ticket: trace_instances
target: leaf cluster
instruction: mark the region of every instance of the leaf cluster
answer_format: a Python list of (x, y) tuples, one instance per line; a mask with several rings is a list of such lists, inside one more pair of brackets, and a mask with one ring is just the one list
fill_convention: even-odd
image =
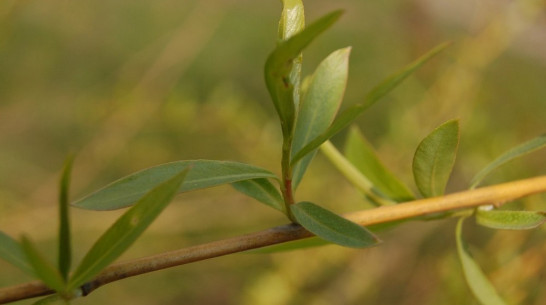
[[(61, 178), (59, 192), (59, 252), (57, 266), (48, 261), (28, 236), (22, 236), (20, 243), (0, 231), (0, 257), (27, 273), (39, 279), (56, 292), (56, 297), (38, 302), (61, 300), (67, 301), (87, 293), (86, 288), (95, 277), (130, 247), (165, 208), (176, 194), (227, 184), (232, 185), (234, 189), (284, 214), (292, 222), (301, 226), (321, 239), (317, 244), (332, 243), (347, 247), (364, 248), (378, 245), (380, 240), (375, 233), (313, 202), (296, 200), (296, 191), (308, 167), (319, 149), (364, 196), (376, 206), (393, 205), (413, 200), (419, 196), (383, 164), (362, 132), (353, 126), (348, 134), (342, 154), (328, 141), (331, 137), (351, 125), (357, 117), (391, 91), (416, 70), (447, 47), (448, 43), (441, 44), (381, 82), (365, 95), (362, 102), (350, 107), (338, 114), (347, 84), (350, 47), (341, 48), (332, 52), (319, 64), (311, 75), (302, 78), (302, 52), (316, 39), (339, 19), (343, 12), (335, 10), (305, 27), (303, 4), (300, 0), (284, 0), (278, 31), (278, 44), (266, 60), (264, 71), (265, 83), (278, 116), (283, 137), (280, 176), (260, 167), (232, 161), (200, 160), (187, 160), (172, 162), (145, 169), (122, 178), (72, 203), (73, 207), (102, 211), (130, 207), (95, 243), (76, 268), (72, 268), (71, 241), (68, 198), (72, 157), (67, 160)], [(504, 304), (477, 264), (470, 255), (462, 236), (462, 225), (466, 217), (473, 216), (478, 224), (489, 228), (517, 230), (534, 228), (545, 222), (546, 216), (543, 212), (501, 210), (494, 208), (481, 208), (461, 213), (440, 215), (434, 219), (464, 215), (458, 222), (455, 233), (458, 252), (466, 279), (477, 299), (483, 304)], [(422, 198), (443, 196), (455, 163), (459, 141), (460, 128), (458, 120), (450, 120), (435, 129), (421, 141), (415, 151), (412, 165), (414, 182)], [(471, 180), (470, 188), (475, 188), (495, 169), (510, 160), (546, 146), (546, 136), (540, 136), (505, 153), (488, 165)], [(290, 247), (295, 248), (305, 245), (296, 243)], [(379, 231), (382, 227), (374, 227), (374, 231)]]

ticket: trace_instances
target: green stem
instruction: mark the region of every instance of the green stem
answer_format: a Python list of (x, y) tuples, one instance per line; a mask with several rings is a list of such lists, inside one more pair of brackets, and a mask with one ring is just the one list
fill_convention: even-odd
[(281, 192), (284, 200), (286, 215), (292, 222), (296, 222), (291, 212), (290, 205), (295, 204), (292, 183), (292, 167), (290, 163), (290, 158), (292, 147), (292, 136), (290, 131), (287, 135), (285, 132), (283, 139), (282, 158), (281, 163), (282, 173), (282, 177)]

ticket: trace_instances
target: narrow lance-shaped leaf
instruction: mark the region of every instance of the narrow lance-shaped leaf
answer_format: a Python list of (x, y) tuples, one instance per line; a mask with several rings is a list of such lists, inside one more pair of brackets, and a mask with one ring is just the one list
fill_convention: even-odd
[[(298, 115), (295, 128), (293, 141), (292, 152), (298, 151), (302, 148), (311, 140), (322, 133), (328, 128), (335, 117), (343, 98), (347, 82), (350, 48), (345, 48), (333, 52), (325, 59), (320, 64), (314, 73), (308, 84)], [(296, 188), (302, 178), (304, 173), (316, 152), (315, 150), (308, 155), (294, 166), (293, 173), (293, 184)]]
[(22, 239), (22, 248), (26, 255), (28, 260), (34, 271), (34, 274), (45, 284), (52, 289), (58, 292), (62, 292), (66, 291), (66, 284), (62, 276), (52, 263), (47, 260), (36, 248), (33, 244), (27, 237), (23, 236)]
[(38, 300), (31, 305), (69, 305), (69, 302), (63, 298), (63, 297), (58, 294), (54, 294), (56, 295), (51, 295)]
[(170, 179), (154, 188), (143, 197), (130, 209), (125, 213), (102, 235), (85, 256), (79, 266), (74, 273), (69, 283), (70, 290), (75, 289), (90, 280), (127, 250), (164, 209), (173, 198), (188, 172), (187, 168)]
[(277, 178), (274, 174), (267, 170), (246, 164), (235, 162), (208, 160), (196, 160), (192, 161), (180, 161), (168, 163), (146, 169), (140, 171), (120, 179), (85, 197), (72, 204), (80, 208), (95, 210), (109, 210), (123, 208), (131, 205), (159, 183), (165, 181), (183, 169), (189, 167), (191, 168), (184, 182), (177, 191), (180, 192), (186, 192), (246, 180), (258, 178)]
[(265, 67), (265, 78), (266, 84), (281, 122), (283, 135), (288, 136), (292, 133), (296, 115), (296, 108), (294, 98), (294, 85), (291, 81), (290, 76), (293, 70), (294, 62), (299, 56), (303, 49), (320, 34), (332, 25), (341, 16), (341, 11), (336, 11), (321, 18), (293, 36), (286, 40), (281, 42), (268, 58)]
[(443, 195), (455, 161), (459, 139), (459, 130), (458, 121), (454, 120), (445, 123), (437, 128), (424, 139), (419, 145), (415, 153), (413, 160), (413, 173), (416, 184), (419, 190), (424, 197), (430, 197)]
[(500, 297), (493, 286), (484, 274), (467, 249), (467, 246), (462, 237), (462, 227), (465, 218), (461, 218), (457, 223), (456, 232), (456, 238), (457, 248), (466, 281), (477, 300), (483, 305), (504, 305), (506, 304)]
[(391, 205), (397, 203), (386, 198), (381, 194), (379, 194), (377, 190), (370, 180), (364, 175), (339, 152), (330, 141), (326, 141), (320, 148), (323, 153), (329, 160), (347, 179), (350, 182), (369, 199), (374, 203), (378, 205)]
[(526, 211), (493, 210), (487, 210), (477, 209), (476, 216), (476, 222), (483, 226), (495, 229), (518, 230), (534, 229), (546, 222), (546, 212)]
[(388, 198), (397, 202), (402, 202), (414, 199), (414, 196), (408, 188), (386, 168), (376, 154), (373, 148), (357, 128), (353, 127), (349, 132), (345, 145), (345, 155), (350, 162), (365, 176), (366, 176), (377, 189)]
[(0, 230), (0, 258), (8, 262), (14, 266), (18, 268), (27, 274), (33, 276), (35, 275), (32, 269), (20, 244), (12, 238)]
[(64, 280), (67, 281), (70, 270), (72, 257), (71, 252), (70, 221), (69, 223), (69, 194), (70, 176), (73, 160), (74, 157), (70, 156), (65, 163), (60, 182), (59, 199), (59, 212), (60, 216), (59, 233), (59, 251), (58, 264), (59, 270)]
[(317, 148), (327, 140), (348, 126), (361, 114), (367, 109), (401, 83), (406, 78), (425, 63), (447, 47), (450, 43), (445, 43), (436, 47), (398, 72), (385, 79), (385, 80), (374, 87), (366, 96), (363, 103), (354, 105), (341, 112), (328, 129), (324, 132), (312, 140), (304, 147), (295, 153), (291, 161), (293, 165), (302, 158)]
[(380, 241), (375, 235), (363, 227), (313, 203), (304, 201), (294, 204), (290, 206), (293, 215), (299, 224), (309, 231), (321, 238), (336, 244), (348, 247), (359, 248), (371, 247), (377, 245)]
[(284, 207), (283, 200), (279, 191), (270, 181), (264, 178), (255, 179), (236, 182), (232, 184), (232, 185), (236, 190), (253, 198), (271, 207), (284, 213)]
[[(283, 8), (279, 25), (279, 42), (286, 40), (294, 35), (304, 29), (305, 25), (304, 10), (303, 4), (301, 0), (282, 0), (283, 4)], [(299, 106), (302, 62), (302, 55), (301, 53), (292, 61), (292, 67), (288, 79), (293, 92), (292, 93), (293, 103), (296, 110)]]
[(532, 152), (544, 147), (546, 147), (546, 134), (545, 134), (524, 143), (508, 151), (500, 156), (488, 165), (483, 169), (471, 180), (471, 184), (470, 188), (472, 189), (479, 185), (482, 180), (491, 172), (495, 169), (508, 162), (509, 161)]

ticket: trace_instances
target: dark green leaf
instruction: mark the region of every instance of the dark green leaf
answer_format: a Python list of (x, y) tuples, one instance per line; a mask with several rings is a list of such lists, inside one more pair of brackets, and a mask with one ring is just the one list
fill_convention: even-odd
[(290, 76), (294, 70), (294, 63), (299, 57), (303, 49), (320, 34), (332, 25), (341, 15), (341, 11), (336, 11), (321, 18), (293, 36), (286, 40), (280, 42), (277, 47), (267, 59), (265, 67), (265, 78), (266, 84), (280, 119), (283, 130), (283, 135), (287, 136), (291, 134), (294, 126), (296, 109), (296, 102), (294, 99), (294, 79)]
[(533, 139), (518, 146), (508, 151), (500, 156), (488, 165), (475, 176), (471, 181), (471, 189), (475, 188), (490, 172), (504, 164), (509, 161), (532, 152), (541, 148), (546, 147), (546, 134)]
[(374, 87), (366, 96), (363, 103), (352, 106), (340, 113), (329, 128), (324, 132), (312, 140), (304, 147), (295, 153), (291, 161), (294, 164), (311, 152), (340, 131), (348, 126), (361, 114), (367, 109), (397, 86), (417, 69), (448, 46), (447, 42), (436, 47), (398, 72), (385, 79), (384, 81)]
[(415, 198), (406, 186), (389, 171), (382, 163), (377, 156), (373, 148), (355, 126), (350, 131), (345, 146), (345, 155), (350, 162), (365, 176), (366, 176), (378, 191), (389, 199), (399, 202), (409, 201)]
[[(327, 58), (323, 60), (314, 73), (308, 84), (299, 112), (296, 123), (293, 142), (292, 151), (297, 151), (304, 147), (308, 142), (328, 129), (336, 114), (342, 101), (346, 86), (348, 73), (348, 65), (350, 48), (344, 48), (331, 53)], [(308, 155), (294, 166), (293, 173), (293, 185), (297, 187), (308, 165), (316, 152), (316, 150)]]
[(374, 246), (379, 243), (379, 239), (372, 233), (365, 228), (321, 207), (313, 203), (304, 201), (290, 206), (293, 215), (299, 224), (309, 231), (321, 238), (336, 244), (348, 247), (361, 248)]
[(459, 258), (461, 262), (466, 281), (474, 295), (481, 304), (486, 305), (504, 305), (505, 303), (500, 297), (493, 286), (484, 274), (467, 249), (467, 246), (462, 237), (462, 227), (465, 218), (461, 218), (457, 223), (456, 232), (456, 239)]
[(34, 271), (34, 274), (45, 284), (52, 289), (58, 292), (62, 292), (66, 291), (65, 286), (65, 282), (62, 276), (52, 263), (47, 260), (36, 248), (27, 237), (23, 236), (22, 239), (22, 248), (26, 255), (28, 260)]
[(431, 197), (443, 195), (455, 161), (459, 139), (459, 130), (458, 121), (453, 120), (445, 123), (437, 128), (424, 139), (419, 145), (415, 153), (413, 160), (413, 175), (418, 188), (424, 197)]
[(70, 177), (73, 160), (71, 155), (65, 162), (64, 168), (61, 177), (59, 195), (59, 212), (60, 216), (59, 235), (59, 253), (58, 262), (59, 270), (64, 280), (67, 281), (70, 270), (72, 257), (71, 252), (70, 221), (69, 223), (69, 195)]
[(169, 203), (172, 199), (188, 173), (188, 168), (173, 177), (157, 186), (150, 191), (143, 197), (130, 209), (125, 213), (102, 235), (85, 256), (77, 269), (74, 273), (69, 283), (70, 290), (75, 289), (94, 277), (102, 270), (109, 265), (128, 249)]
[(0, 258), (10, 263), (24, 272), (28, 274), (33, 276), (35, 275), (32, 269), (20, 244), (13, 239), (9, 236), (4, 233), (5, 232), (0, 231)]
[(274, 174), (264, 169), (242, 163), (210, 160), (196, 160), (192, 161), (181, 161), (173, 162), (145, 169), (120, 179), (72, 204), (80, 208), (95, 210), (109, 210), (123, 208), (131, 205), (158, 184), (168, 179), (181, 170), (188, 167), (191, 168), (184, 182), (180, 187), (178, 192), (185, 192), (246, 180), (258, 178), (277, 178)]
[(264, 178), (255, 179), (236, 182), (232, 184), (235, 189), (275, 209), (285, 213), (284, 203), (280, 193), (276, 187), (268, 180)]
[(495, 229), (520, 230), (533, 229), (543, 224), (546, 220), (546, 213), (543, 212), (527, 211), (492, 210), (487, 210), (477, 209), (476, 216), (476, 222), (483, 226)]

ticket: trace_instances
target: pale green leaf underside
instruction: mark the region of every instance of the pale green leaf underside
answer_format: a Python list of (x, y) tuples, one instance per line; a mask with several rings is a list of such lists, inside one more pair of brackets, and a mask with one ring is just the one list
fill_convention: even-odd
[(374, 246), (379, 243), (379, 239), (372, 233), (363, 227), (346, 219), (315, 204), (303, 201), (290, 206), (293, 214), (298, 223), (306, 229), (321, 238), (333, 243), (347, 247), (362, 248)]
[(455, 161), (459, 139), (459, 127), (456, 119), (445, 123), (437, 128), (424, 139), (419, 145), (415, 153), (413, 161), (413, 173), (416, 184), (419, 190), (424, 197), (431, 197), (443, 195)]
[(546, 147), (546, 134), (544, 134), (520, 145), (511, 149), (505, 153), (500, 156), (475, 175), (471, 182), (470, 188), (472, 189), (479, 185), (484, 178), (491, 172), (502, 165), (514, 159), (532, 152), (541, 148)]
[(284, 213), (284, 205), (283, 200), (280, 193), (276, 187), (268, 180), (264, 178), (256, 179), (241, 181), (233, 183), (232, 182), (232, 186), (238, 191), (249, 196), (271, 207)]
[[(345, 48), (333, 52), (320, 63), (309, 82), (299, 110), (294, 133), (292, 152), (298, 151), (306, 145), (311, 140), (325, 131), (330, 125), (335, 117), (343, 98), (347, 82), (350, 48)], [(313, 151), (298, 163), (294, 165), (293, 185), (297, 186), (314, 155), (317, 151)]]
[(33, 276), (35, 275), (32, 269), (20, 244), (12, 238), (0, 230), (0, 258), (8, 262), (14, 266), (18, 268), (27, 274)]
[(45, 284), (52, 289), (58, 292), (62, 292), (65, 291), (65, 282), (63, 278), (58, 269), (50, 262), (40, 253), (29, 239), (24, 236), (23, 235), (21, 245), (22, 243), (22, 248), (33, 270), (35, 275)]
[(145, 169), (120, 179), (72, 204), (80, 208), (95, 210), (112, 210), (126, 207), (131, 205), (158, 184), (168, 179), (188, 166), (190, 170), (185, 180), (178, 190), (179, 193), (202, 189), (235, 182), (240, 181), (259, 178), (277, 178), (274, 174), (267, 170), (246, 164), (236, 162), (209, 160), (195, 160), (191, 161), (180, 161), (168, 163)]
[(377, 190), (386, 197), (397, 202), (402, 202), (414, 199), (413, 195), (407, 186), (406, 186), (393, 174), (386, 168), (376, 154), (373, 148), (358, 129), (354, 126), (349, 133), (345, 145), (345, 156), (363, 175), (367, 177)]
[(476, 213), (476, 222), (483, 226), (495, 229), (520, 230), (533, 229), (543, 224), (546, 220), (546, 213), (543, 212), (527, 211), (492, 210), (489, 211), (478, 209)]
[(125, 213), (102, 235), (85, 256), (71, 278), (69, 285), (70, 290), (75, 289), (94, 277), (103, 269), (109, 265), (128, 249), (169, 203), (175, 195), (179, 187), (188, 173), (188, 169), (185, 169), (169, 179), (155, 187), (147, 193), (130, 209)]
[(267, 59), (265, 67), (265, 77), (266, 85), (273, 101), (273, 103), (281, 121), (284, 135), (289, 135), (292, 131), (294, 125), (296, 112), (296, 102), (294, 97), (295, 83), (299, 84), (299, 75), (292, 75), (293, 72), (297, 74), (299, 70), (294, 71), (294, 62), (299, 58), (302, 51), (307, 46), (319, 35), (332, 25), (341, 16), (341, 11), (335, 11), (325, 16), (314, 22), (301, 31), (286, 40), (281, 41), (277, 47)]
[(283, 4), (283, 9), (281, 13), (281, 17), (279, 23), (279, 31), (278, 35), (280, 40), (285, 40), (289, 38), (303, 29), (305, 25), (304, 10), (303, 4), (301, 0), (282, 0)]
[(445, 43), (436, 47), (401, 70), (387, 78), (373, 88), (365, 97), (363, 103), (354, 105), (341, 112), (328, 129), (312, 140), (304, 147), (295, 153), (291, 161), (294, 164), (311, 152), (318, 148), (324, 142), (351, 124), (358, 116), (380, 99), (391, 91), (416, 70), (429, 60), (447, 47), (450, 43)]
[(471, 290), (479, 302), (483, 305), (504, 305), (506, 304), (500, 297), (493, 286), (469, 253), (466, 245), (462, 237), (462, 227), (465, 218), (461, 218), (457, 223), (456, 232), (456, 240), (458, 253), (466, 280)]

